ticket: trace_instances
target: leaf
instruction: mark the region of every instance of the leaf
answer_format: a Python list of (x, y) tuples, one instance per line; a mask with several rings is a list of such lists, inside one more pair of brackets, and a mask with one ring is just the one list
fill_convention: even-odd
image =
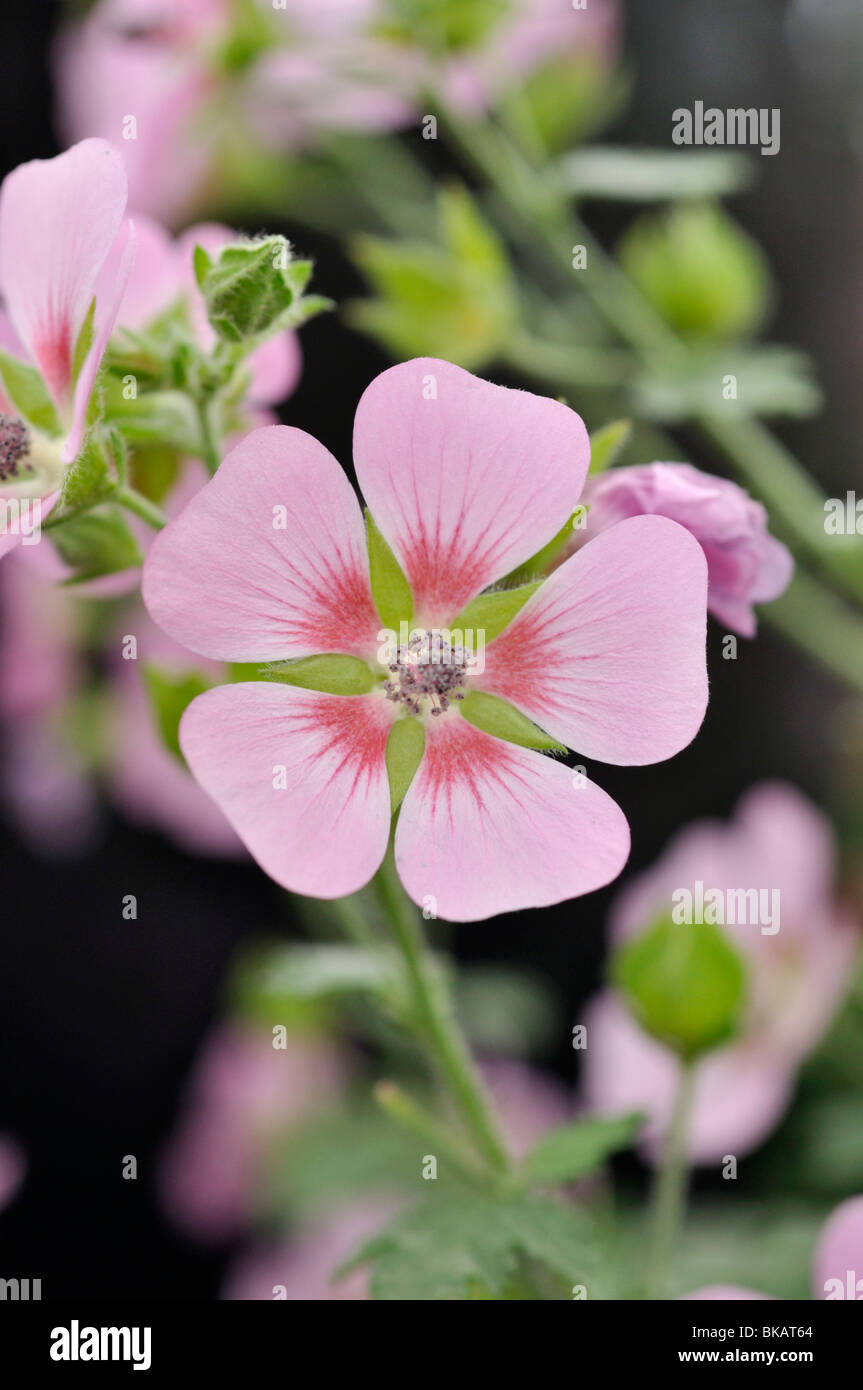
[(76, 573), (65, 583), (70, 584), (137, 567), (143, 563), (143, 556), (134, 535), (129, 528), (121, 511), (112, 505), (105, 505), (99, 509), (75, 518), (52, 530), (52, 538), (64, 560)]
[(183, 714), (194, 698), (211, 688), (212, 682), (196, 672), (178, 674), (166, 671), (148, 662), (142, 668), (143, 679), (161, 738), (165, 747), (185, 766), (179, 740), (179, 725)]
[(453, 981), (456, 997), (456, 1013), (469, 1042), (481, 1053), (524, 1057), (550, 1047), (559, 1033), (557, 1002), (550, 995), (546, 980), (521, 968), (516, 969), (498, 966), (461, 967)]
[(413, 615), (413, 599), (409, 584), (393, 552), (374, 521), (370, 512), (365, 510), (369, 555), (371, 591), (375, 605), (383, 626), (397, 633), (401, 622), (410, 622)]
[(420, 764), (425, 745), (425, 727), (419, 720), (409, 717), (395, 720), (388, 738), (385, 756), (390, 789), (392, 814), (398, 809)]
[(639, 1024), (651, 1035), (688, 1061), (730, 1040), (736, 1033), (746, 996), (746, 975), (742, 957), (719, 927), (708, 923), (678, 924), (663, 916), (643, 933), (621, 944), (611, 958), (610, 975)]
[(201, 289), (205, 279), (212, 267), (213, 263), (212, 258), (202, 245), (196, 243), (193, 250), (193, 269), (198, 287)]
[[(810, 358), (798, 350), (770, 344), (753, 347), (734, 346), (723, 349), (690, 350), (687, 362), (677, 370), (654, 368), (633, 383), (634, 401), (640, 416), (666, 423), (676, 423), (698, 414), (715, 414), (723, 418), (780, 415), (803, 418), (818, 410), (823, 399), (814, 377)], [(733, 378), (734, 396), (727, 395), (726, 385)]]
[(462, 716), (475, 727), (493, 736), (524, 747), (544, 751), (567, 752), (567, 748), (552, 738), (517, 709), (501, 698), (482, 691), (471, 690), (459, 706)]
[(398, 986), (400, 975), (396, 953), (375, 952), (349, 945), (304, 945), (290, 947), (269, 953), (254, 971), (247, 974), (245, 984), (247, 990), (253, 988), (258, 995), (281, 1000), (298, 1000), (319, 999), (359, 992), (370, 992), (388, 995)]
[(281, 682), (307, 689), (342, 695), (354, 695), (366, 693), (374, 687), (374, 675), (366, 662), (359, 658), (349, 655), (327, 653), (284, 662), (270, 664), (262, 668), (259, 677)]
[(525, 1173), (532, 1182), (554, 1184), (573, 1181), (594, 1171), (615, 1151), (629, 1148), (645, 1118), (640, 1114), (632, 1113), (613, 1117), (593, 1116), (567, 1124), (544, 1135), (526, 1160)]
[(527, 580), (533, 580), (538, 588), (540, 583), (535, 581), (535, 576), (546, 573), (571, 539), (573, 530), (581, 528), (588, 509), (583, 506), (578, 506), (558, 533), (538, 552), (506, 577), (509, 583), (521, 584)]
[(231, 243), (222, 248), (217, 258), (204, 272), (199, 284), (211, 325), (219, 337), (231, 343), (240, 343), (261, 338), (277, 330), (282, 319), (298, 296), (294, 283), (295, 274), (298, 282), (303, 280), (304, 270), (291, 271), (291, 246), (283, 236), (273, 235), (254, 242)]
[(365, 1244), (338, 1272), (339, 1276), (365, 1263), (373, 1263), (372, 1290), (376, 1299), (406, 1301), (448, 1301), (531, 1296), (524, 1286), (524, 1262), (536, 1262), (562, 1282), (557, 1288), (561, 1299), (568, 1297), (569, 1285), (585, 1282), (597, 1259), (593, 1223), (582, 1209), (545, 1198), (520, 1197), (497, 1200), (478, 1196), (454, 1199), (442, 1191), (396, 1221)]
[(556, 167), (563, 188), (579, 197), (640, 202), (721, 197), (744, 189), (752, 180), (752, 162), (745, 156), (737, 152), (693, 153), (602, 146), (582, 148), (564, 157)]
[(595, 475), (614, 465), (630, 440), (632, 432), (632, 423), (628, 420), (619, 420), (610, 423), (591, 434), (590, 439), (591, 455), (589, 473)]
[(541, 580), (519, 586), (479, 595), (468, 604), (451, 625), (451, 629), (483, 633), (484, 643), (490, 642), (504, 630), (528, 600), (540, 588)]
[(43, 433), (56, 438), (62, 433), (62, 427), (53, 401), (37, 369), (21, 361), (0, 349), (0, 373), (6, 393), (18, 412), (28, 421)]

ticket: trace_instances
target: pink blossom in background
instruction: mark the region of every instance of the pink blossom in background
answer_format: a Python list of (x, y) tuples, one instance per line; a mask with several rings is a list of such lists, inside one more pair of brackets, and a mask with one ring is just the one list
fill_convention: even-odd
[(270, 1034), (233, 1024), (223, 1025), (206, 1040), (191, 1077), (181, 1117), (161, 1156), (159, 1186), (163, 1207), (180, 1230), (203, 1242), (220, 1242), (242, 1232), (258, 1214), (259, 1181), (270, 1145), (276, 1137), (337, 1101), (348, 1071), (345, 1060), (330, 1042), (310, 1037), (289, 1036), (286, 1049), (274, 1048)]
[[(863, 1300), (863, 1194), (846, 1199), (831, 1214), (821, 1230), (814, 1255), (812, 1277), (812, 1297), (817, 1300)], [(704, 1287), (683, 1297), (690, 1300), (770, 1299), (772, 1295), (733, 1286), (716, 1285)]]
[[(750, 997), (742, 1037), (699, 1061), (690, 1136), (690, 1158), (697, 1163), (714, 1163), (726, 1153), (745, 1154), (758, 1146), (775, 1127), (789, 1103), (799, 1065), (819, 1041), (846, 993), (859, 939), (856, 924), (835, 898), (836, 848), (830, 824), (797, 790), (782, 783), (761, 783), (746, 793), (730, 822), (696, 822), (678, 833), (656, 865), (634, 878), (618, 895), (611, 914), (612, 939), (618, 941), (646, 929), (660, 915), (672, 912), (672, 893), (701, 881), (706, 889), (778, 888), (781, 924), (775, 935), (763, 934), (757, 924), (724, 927), (744, 956), (748, 970)], [(674, 1055), (642, 1031), (613, 990), (598, 995), (586, 1013), (588, 1043), (584, 1054), (582, 1100), (589, 1110), (612, 1114), (636, 1108), (649, 1115), (642, 1136), (648, 1157), (656, 1156), (668, 1120), (680, 1070)]]
[(17, 1142), (6, 1134), (0, 1134), (0, 1212), (13, 1201), (23, 1183), (26, 1172), (26, 1161), (22, 1150)]
[[(533, 555), (565, 523), (585, 479), (589, 442), (581, 418), (554, 400), (493, 386), (446, 362), (420, 358), (385, 371), (366, 389), (355, 418), (354, 453), (359, 485), (412, 586), (415, 629), (452, 628), (466, 603)], [(149, 613), (177, 642), (213, 660), (276, 662), (317, 653), (344, 653), (375, 663), (382, 639), (369, 585), (365, 525), (355, 494), (334, 458), (310, 436), (293, 428), (256, 430), (230, 453), (213, 479), (152, 543), (142, 587)], [(549, 577), (485, 653), (485, 671), (458, 678), (510, 701), (555, 738), (612, 763), (644, 764), (670, 757), (694, 737), (706, 708), (705, 630), (706, 568), (701, 548), (683, 528), (663, 518), (641, 516), (600, 536)], [(402, 705), (380, 684), (369, 694), (342, 697), (271, 681), (217, 687), (195, 699), (182, 718), (179, 740), (190, 767), (267, 873), (290, 890), (329, 899), (355, 891), (371, 878), (384, 856), (392, 817), (384, 747)], [(600, 788), (549, 758), (481, 732), (445, 703), (425, 724), (424, 758), (401, 807), (395, 842), (397, 869), (414, 902), (433, 894), (442, 917), (470, 921), (523, 907), (544, 905), (591, 891), (617, 876), (629, 851), (628, 827), (620, 810)], [(285, 787), (274, 786), (274, 767), (289, 768)], [(287, 527), (275, 528), (276, 509), (284, 509)]]
[(590, 507), (585, 528), (574, 533), (574, 547), (626, 518), (643, 515), (663, 515), (688, 528), (703, 547), (708, 565), (708, 610), (729, 630), (751, 638), (757, 630), (753, 605), (778, 599), (791, 581), (794, 565), (791, 553), (767, 530), (767, 511), (734, 482), (702, 472), (688, 464), (655, 463), (648, 465), (612, 469), (587, 481), (582, 501)]
[[(108, 341), (133, 262), (134, 234), (130, 223), (123, 221), (126, 202), (126, 180), (120, 155), (103, 140), (87, 139), (53, 159), (31, 161), (10, 172), (0, 190), (0, 283), (7, 317), (0, 338), (16, 357), (37, 367), (54, 403), (66, 439), (52, 440), (20, 421), (14, 413), (6, 415), (0, 450), (0, 488), (3, 496), (41, 500), (43, 518), (55, 503), (66, 463), (72, 460), (82, 445), (89, 401), (102, 356)], [(75, 349), (90, 308), (100, 272), (114, 247), (119, 246), (113, 275), (96, 296), (93, 342), (75, 375)], [(5, 512), (0, 545), (0, 557), (20, 544), (21, 534), (7, 529)]]

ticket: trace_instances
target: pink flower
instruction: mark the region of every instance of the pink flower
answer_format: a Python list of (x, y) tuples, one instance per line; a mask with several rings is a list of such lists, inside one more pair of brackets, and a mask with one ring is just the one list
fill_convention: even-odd
[(585, 530), (576, 533), (576, 542), (595, 536), (623, 519), (643, 515), (664, 515), (686, 527), (702, 545), (708, 562), (708, 608), (721, 624), (745, 637), (754, 637), (757, 628), (753, 604), (773, 601), (785, 591), (793, 574), (793, 559), (787, 548), (767, 531), (767, 511), (735, 483), (703, 472), (687, 464), (655, 463), (641, 466), (613, 469), (588, 481), (582, 500), (590, 507)]
[[(849, 1299), (855, 1301), (863, 1301), (863, 1195), (858, 1195), (843, 1202), (834, 1210), (821, 1230), (813, 1261), (812, 1284), (813, 1298), (831, 1301)], [(770, 1299), (772, 1295), (734, 1286), (716, 1285), (702, 1288), (684, 1296), (689, 1300)]]
[[(821, 1038), (845, 993), (857, 946), (857, 934), (847, 913), (834, 902), (835, 844), (829, 823), (795, 789), (778, 783), (763, 783), (746, 793), (731, 823), (699, 822), (680, 832), (655, 866), (628, 883), (617, 898), (610, 923), (616, 941), (643, 930), (662, 913), (671, 913), (675, 894), (709, 889), (732, 890), (767, 889), (778, 894), (778, 931), (764, 933), (758, 924), (736, 924), (724, 928), (745, 956), (749, 979), (749, 1003), (742, 1038), (711, 1053), (699, 1063), (690, 1137), (690, 1157), (695, 1163), (713, 1163), (727, 1153), (742, 1155), (758, 1146), (778, 1122), (789, 1103), (799, 1065)], [(606, 1113), (640, 1109), (650, 1117), (642, 1135), (648, 1155), (654, 1157), (667, 1125), (680, 1068), (673, 1054), (642, 1032), (612, 991), (601, 994), (589, 1009), (582, 1095), (589, 1108)]]
[[(191, 769), (270, 877), (296, 892), (327, 898), (351, 893), (369, 881), (384, 857), (393, 812), (385, 760), (386, 742), (397, 718), (413, 718), (409, 685), (418, 672), (411, 651), (381, 652), (382, 634), (371, 596), (365, 529), (355, 494), (331, 454), (302, 431), (275, 426), (252, 434), (229, 454), (215, 477), (152, 543), (142, 589), (150, 614), (175, 640), (206, 657), (232, 661), (279, 662), (320, 653), (345, 653), (370, 664), (370, 694), (335, 695), (270, 681), (221, 686), (193, 700), (181, 721), (180, 744)], [(594, 890), (617, 876), (628, 854), (628, 825), (616, 804), (593, 783), (549, 758), (476, 729), (448, 699), (472, 687), (510, 701), (552, 736), (607, 762), (644, 764), (669, 757), (694, 738), (706, 706), (705, 631), (706, 567), (701, 549), (684, 529), (663, 518), (640, 516), (600, 536), (547, 579), (500, 636), (488, 644), (481, 676), (454, 658), (441, 673), (433, 654), (418, 667), (431, 692), (415, 706), (426, 737), (422, 761), (402, 803), (395, 841), (397, 867), (409, 896), (453, 920), (475, 920), (522, 907), (545, 905)], [(443, 361), (421, 359), (387, 370), (368, 387), (357, 410), (353, 450), (360, 485), (412, 588), (414, 631), (425, 636), (453, 628), (466, 604), (536, 552), (569, 516), (587, 472), (588, 440), (579, 416), (555, 401), (490, 385)]]
[(310, 1038), (291, 1037), (285, 1049), (275, 1048), (268, 1035), (236, 1025), (222, 1026), (205, 1044), (189, 1084), (185, 1111), (163, 1154), (158, 1178), (164, 1206), (179, 1227), (200, 1241), (217, 1242), (238, 1234), (253, 1220), (260, 1202), (259, 1183), (268, 1148), (277, 1136), (302, 1122), (337, 1097), (345, 1078), (345, 1064), (330, 1043)]
[(26, 1168), (24, 1155), (18, 1143), (7, 1135), (3, 1134), (0, 1137), (0, 1210), (9, 1205), (14, 1199), (24, 1179)]
[[(14, 356), (37, 367), (55, 407), (65, 439), (53, 438), (22, 421), (9, 400), (0, 401), (0, 497), (41, 501), (43, 517), (56, 500), (66, 464), (73, 459), (82, 445), (90, 396), (132, 264), (133, 244), (131, 224), (122, 225), (126, 201), (126, 180), (120, 156), (103, 140), (86, 140), (54, 159), (23, 164), (7, 176), (0, 191), (0, 281), (8, 319), (0, 336)], [(95, 292), (96, 300), (92, 343), (77, 371), (75, 358)], [(10, 530), (4, 509), (0, 556), (20, 543), (20, 530)], [(119, 248), (111, 281), (96, 291), (98, 275), (118, 241)]]

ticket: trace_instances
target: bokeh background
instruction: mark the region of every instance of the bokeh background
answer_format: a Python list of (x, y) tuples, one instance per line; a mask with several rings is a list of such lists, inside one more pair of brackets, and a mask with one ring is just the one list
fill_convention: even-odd
[[(212, 1298), (222, 1284), (232, 1242), (205, 1249), (175, 1232), (157, 1201), (153, 1178), (157, 1154), (176, 1120), (191, 1062), (207, 1030), (223, 1011), (231, 961), (244, 942), (301, 938), (304, 929), (284, 897), (253, 865), (187, 856), (161, 836), (132, 826), (105, 806), (90, 849), (56, 857), (21, 839), (12, 816), (2, 819), (2, 952), (0, 956), (0, 1129), (16, 1134), (27, 1154), (27, 1178), (18, 1200), (0, 1217), (0, 1272), (42, 1278), (44, 1296)], [(770, 336), (805, 348), (816, 361), (825, 399), (820, 415), (779, 429), (831, 496), (860, 481), (863, 348), (863, 118), (858, 91), (863, 65), (863, 25), (853, 5), (737, 0), (666, 0), (660, 8), (634, 2), (622, 6), (624, 49), (632, 96), (606, 136), (616, 143), (670, 148), (671, 111), (700, 99), (707, 104), (782, 108), (782, 148), (778, 158), (755, 157), (757, 182), (731, 204), (734, 215), (764, 246), (778, 289)], [(711, 701), (705, 726), (693, 745), (669, 763), (641, 769), (598, 768), (598, 780), (625, 809), (634, 833), (629, 875), (656, 857), (674, 830), (696, 815), (727, 815), (741, 792), (755, 780), (778, 775), (845, 820), (836, 790), (850, 769), (839, 738), (847, 694), (765, 628), (733, 663), (721, 660), (719, 630), (711, 625)], [(578, 1062), (569, 1035), (602, 974), (604, 917), (614, 889), (538, 914), (525, 913), (441, 930), (461, 962), (510, 966), (539, 978), (554, 999), (554, 1019), (536, 1060), (571, 1088)], [(58, 152), (49, 50), (62, 5), (5, 5), (0, 12), (0, 162), (4, 173), (24, 160)], [(317, 319), (303, 331), (304, 377), (281, 414), (349, 462), (353, 410), (364, 387), (390, 360), (369, 339), (350, 330), (337, 312)], [(362, 280), (333, 239), (297, 222), (270, 223), (316, 261), (315, 286), (340, 303), (362, 292)], [(736, 1196), (757, 1201), (770, 1189), (770, 1147), (759, 1162), (745, 1168)], [(589, 221), (604, 242), (612, 244), (631, 210), (595, 204)], [(636, 1159), (620, 1160), (622, 1181), (637, 1190), (646, 1175)], [(442, 144), (423, 151), (436, 169), (460, 169)], [(138, 921), (123, 921), (120, 902), (130, 892), (138, 896)], [(123, 1155), (137, 1156), (139, 1180), (122, 1180)], [(678, 456), (706, 462), (683, 432)], [(697, 1189), (708, 1197), (721, 1179), (701, 1174)]]

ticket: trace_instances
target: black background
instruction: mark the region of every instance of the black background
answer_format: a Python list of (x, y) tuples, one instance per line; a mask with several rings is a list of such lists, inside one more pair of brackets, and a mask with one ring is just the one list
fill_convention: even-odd
[[(273, 885), (255, 868), (187, 859), (159, 837), (141, 834), (116, 819), (97, 859), (67, 863), (34, 858), (1, 826), (0, 953), (0, 1129), (19, 1135), (29, 1155), (29, 1173), (22, 1196), (0, 1219), (0, 1273), (42, 1278), (43, 1297), (208, 1298), (217, 1292), (226, 1251), (201, 1253), (174, 1236), (159, 1214), (148, 1181), (154, 1154), (172, 1122), (184, 1076), (206, 1025), (219, 1013), (222, 983), (232, 951), (245, 937), (291, 933), (293, 926)], [(782, 108), (782, 150), (776, 158), (756, 158), (761, 182), (732, 209), (766, 246), (780, 289), (772, 336), (804, 346), (816, 357), (827, 396), (822, 416), (785, 434), (828, 490), (843, 492), (859, 474), (860, 393), (858, 387), (863, 332), (861, 172), (840, 129), (846, 95), (837, 86), (818, 89), (804, 81), (781, 38), (785, 4), (748, 0), (665, 0), (659, 4), (628, 5), (626, 49), (636, 77), (632, 103), (612, 134), (622, 142), (670, 147), (671, 111), (701, 98), (707, 104)], [(748, 784), (766, 775), (788, 777), (822, 802), (828, 800), (833, 754), (831, 731), (840, 693), (765, 631), (732, 662), (721, 660), (716, 628), (711, 631), (712, 698), (705, 727), (693, 745), (669, 764), (641, 769), (593, 768), (592, 774), (624, 808), (634, 832), (630, 872), (653, 859), (676, 826), (699, 814), (725, 815)], [(541, 914), (520, 914), (453, 929), (453, 941), (462, 959), (524, 963), (546, 975), (561, 1000), (560, 1042), (547, 1064), (571, 1080), (570, 1028), (600, 977), (603, 921), (610, 890)], [(56, 153), (46, 47), (60, 7), (44, 3), (4, 4), (0, 13), (0, 162), (4, 173), (22, 160)], [(285, 415), (348, 462), (353, 411), (365, 384), (388, 362), (330, 315), (304, 329), (305, 375)], [(294, 241), (317, 258), (316, 287), (340, 301), (361, 289), (357, 278), (331, 241), (288, 226)], [(138, 896), (139, 921), (123, 922), (120, 901), (127, 892)], [(621, 214), (592, 218), (606, 240), (617, 232)], [(122, 1181), (124, 1154), (138, 1156), (140, 1181)]]

